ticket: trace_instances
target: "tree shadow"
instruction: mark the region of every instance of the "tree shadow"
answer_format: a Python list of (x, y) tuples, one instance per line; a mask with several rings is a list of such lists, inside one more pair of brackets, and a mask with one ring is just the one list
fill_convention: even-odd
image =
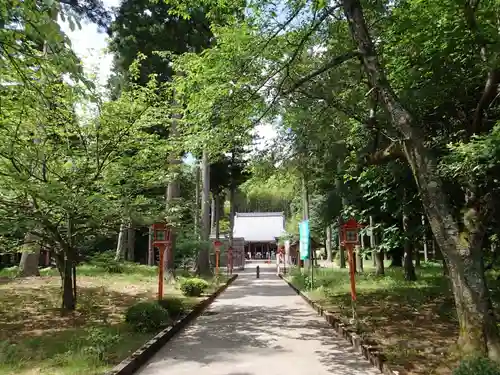
[(226, 290), (208, 310), (174, 339), (166, 344), (138, 373), (143, 375), (157, 373), (166, 369), (172, 374), (193, 372), (216, 373), (225, 374), (230, 367), (239, 369), (236, 373), (248, 374), (277, 373), (299, 374), (311, 373), (320, 374), (333, 373), (337, 375), (372, 374), (379, 373), (363, 358), (320, 317), (287, 285), (272, 273), (261, 273), (261, 278), (257, 279), (250, 271), (240, 275), (236, 283)]
[[(451, 373), (451, 368), (456, 366), (456, 355), (449, 350), (455, 345), (458, 334), (458, 326), (452, 293), (447, 280), (441, 276), (437, 277), (433, 275), (428, 276), (424, 274), (418, 287), (410, 282), (406, 283), (399, 283), (386, 289), (358, 290), (356, 306), (363, 336), (368, 340), (379, 345), (390, 363), (405, 369), (410, 374), (429, 374), (431, 370), (441, 374)], [(333, 313), (347, 324), (352, 315), (350, 294), (345, 293), (340, 294), (331, 294), (317, 301), (324, 309)]]

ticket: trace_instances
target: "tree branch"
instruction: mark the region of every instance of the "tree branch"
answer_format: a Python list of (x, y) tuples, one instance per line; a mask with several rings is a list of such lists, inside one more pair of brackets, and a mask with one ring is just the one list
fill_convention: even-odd
[(287, 95), (296, 90), (307, 82), (329, 70), (334, 67), (343, 63), (355, 57), (359, 57), (359, 53), (356, 51), (350, 51), (334, 58), (324, 65), (318, 69), (314, 71), (303, 77), (294, 83), (291, 88), (282, 94)]

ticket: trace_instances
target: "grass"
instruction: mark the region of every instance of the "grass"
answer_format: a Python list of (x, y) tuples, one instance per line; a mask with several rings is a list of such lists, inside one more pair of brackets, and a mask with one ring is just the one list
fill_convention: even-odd
[[(157, 285), (156, 267), (127, 264), (123, 273), (117, 274), (109, 274), (93, 265), (81, 265), (78, 269), (78, 293), (77, 310), (70, 314), (62, 315), (60, 309), (60, 278), (54, 269), (45, 269), (41, 271), (42, 277), (15, 279), (16, 269), (5, 269), (0, 272), (0, 374), (45, 375), (88, 375), (101, 374), (112, 367), (138, 348), (154, 335), (134, 332), (125, 324), (123, 315), (127, 308), (140, 301), (156, 299)], [(165, 295), (183, 298), (185, 305), (192, 307), (200, 298), (184, 298), (176, 286), (168, 285), (165, 290)], [(216, 283), (212, 282), (209, 293), (216, 288)], [(218, 282), (225, 282), (226, 278), (221, 278)]]
[[(458, 336), (458, 324), (449, 281), (443, 275), (442, 265), (427, 263), (417, 270), (418, 278), (416, 282), (405, 282), (402, 269), (396, 268), (386, 268), (386, 276), (376, 276), (372, 270), (368, 269), (356, 276), (357, 312), (360, 324), (360, 333), (367, 340), (380, 347), (390, 363), (412, 375), (449, 375), (459, 362), (455, 344)], [(347, 324), (352, 317), (352, 309), (350, 293), (350, 283), (347, 269), (326, 268), (315, 270), (313, 291), (309, 280), (296, 269), (291, 272), (289, 279), (295, 286), (304, 291), (314, 300), (339, 317)]]

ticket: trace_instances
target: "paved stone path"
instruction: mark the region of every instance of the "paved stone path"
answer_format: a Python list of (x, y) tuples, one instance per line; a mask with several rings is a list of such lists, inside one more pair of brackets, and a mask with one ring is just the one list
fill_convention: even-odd
[(229, 288), (215, 301), (207, 311), (166, 345), (146, 364), (137, 373), (141, 375), (330, 375), (380, 375), (379, 371), (352, 349), (343, 338), (338, 337), (332, 328), (320, 317), (287, 285), (275, 275), (275, 267), (261, 265), (261, 279), (255, 279), (255, 268), (247, 268)]

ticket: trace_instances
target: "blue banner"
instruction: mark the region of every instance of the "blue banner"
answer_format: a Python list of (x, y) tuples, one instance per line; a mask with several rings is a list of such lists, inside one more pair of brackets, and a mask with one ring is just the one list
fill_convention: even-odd
[(305, 220), (299, 223), (299, 229), (300, 251), (300, 259), (303, 260), (309, 259), (310, 234), (309, 228), (309, 224), (308, 220)]

